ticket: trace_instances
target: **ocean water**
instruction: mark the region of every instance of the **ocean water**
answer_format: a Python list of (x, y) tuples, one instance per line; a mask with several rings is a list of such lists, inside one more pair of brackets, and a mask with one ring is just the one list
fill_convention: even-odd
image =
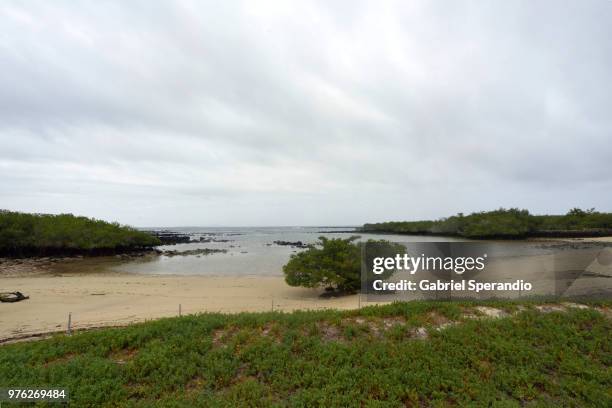
[(218, 240), (228, 240), (228, 242), (215, 242), (180, 244), (158, 247), (162, 250), (173, 250), (182, 251), (201, 248), (226, 249), (228, 253), (219, 253), (197, 256), (161, 256), (151, 259), (130, 261), (112, 267), (114, 271), (122, 272), (148, 274), (194, 275), (219, 276), (239, 275), (282, 276), (282, 268), (292, 255), (301, 249), (276, 245), (273, 241), (300, 241), (307, 244), (315, 243), (321, 235), (330, 238), (346, 238), (352, 235), (360, 235), (359, 240), (376, 239), (384, 239), (396, 242), (426, 242), (457, 241), (458, 239), (447, 237), (435, 237), (400, 235), (350, 233), (355, 227), (280, 227), (218, 228), (184, 227), (182, 228), (158, 228), (165, 230), (187, 234), (197, 241), (201, 236)]

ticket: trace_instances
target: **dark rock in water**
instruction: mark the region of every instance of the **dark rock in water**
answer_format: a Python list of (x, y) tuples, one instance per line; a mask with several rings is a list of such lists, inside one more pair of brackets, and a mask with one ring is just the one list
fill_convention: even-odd
[[(185, 233), (168, 230), (156, 230), (152, 231), (145, 231), (159, 239), (163, 245), (187, 244), (200, 243), (225, 243), (234, 241), (232, 239), (222, 238), (218, 237), (220, 233), (210, 233), (208, 232), (201, 236), (199, 233)], [(237, 234), (227, 234), (230, 235), (239, 235)]]
[(176, 256), (201, 255), (208, 255), (216, 253), (225, 253), (228, 251), (225, 249), (216, 249), (204, 248), (202, 249), (198, 249), (181, 251), (171, 250), (163, 251), (163, 255), (170, 257)]
[(301, 241), (294, 241), (296, 242), (278, 240), (277, 241), (273, 241), (274, 244), (281, 246), (289, 246), (293, 248), (301, 248), (305, 249), (310, 247), (310, 245), (306, 244)]
[(200, 237), (198, 242), (207, 243), (213, 242), (220, 243), (232, 242), (234, 240), (226, 239), (218, 239), (210, 237)]
[(181, 243), (188, 243), (192, 242), (191, 237), (188, 235), (172, 231), (166, 230), (160, 231), (145, 231), (156, 237), (161, 241), (162, 245), (173, 245)]

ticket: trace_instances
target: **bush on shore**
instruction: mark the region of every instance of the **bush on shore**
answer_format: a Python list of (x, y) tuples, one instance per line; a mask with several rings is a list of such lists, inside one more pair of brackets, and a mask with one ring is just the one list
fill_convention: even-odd
[(90, 253), (149, 248), (161, 244), (157, 238), (149, 234), (130, 227), (91, 218), (75, 216), (71, 214), (32, 214), (0, 210), (0, 254), (19, 255), (59, 253)]
[[(331, 292), (347, 294), (354, 293), (361, 288), (361, 246), (354, 242), (359, 236), (354, 236), (346, 239), (337, 238), (329, 239), (325, 237), (320, 237), (318, 242), (305, 251), (292, 255), (288, 263), (283, 267), (286, 283), (292, 286), (300, 286), (312, 288), (322, 287)], [(402, 246), (384, 241), (375, 241), (371, 240), (368, 242), (379, 245), (378, 252), (386, 251), (390, 254), (402, 253), (406, 249)], [(387, 271), (378, 277), (382, 279), (388, 278), (391, 272)]]

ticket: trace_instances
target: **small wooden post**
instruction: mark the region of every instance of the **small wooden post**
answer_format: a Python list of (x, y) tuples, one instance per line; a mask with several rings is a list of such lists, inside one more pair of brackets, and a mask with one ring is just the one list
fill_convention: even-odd
[(271, 310), (273, 313), (274, 309), (274, 300), (272, 297), (271, 306)]
[(70, 335), (72, 334), (71, 325), (71, 312), (69, 312), (68, 319), (67, 330), (67, 334)]
[(178, 309), (179, 313), (179, 317), (183, 316), (182, 315), (182, 309), (181, 304), (179, 304), (179, 308)]

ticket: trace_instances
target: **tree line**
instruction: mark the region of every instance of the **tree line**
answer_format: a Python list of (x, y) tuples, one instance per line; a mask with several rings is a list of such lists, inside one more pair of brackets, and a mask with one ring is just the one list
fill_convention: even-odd
[(68, 214), (53, 215), (49, 214), (32, 214), (0, 210), (0, 254), (7, 255), (40, 255), (63, 254), (98, 254), (120, 252), (150, 248), (160, 244), (159, 240), (150, 234), (131, 227), (90, 218)]
[(587, 236), (597, 236), (612, 235), (612, 213), (606, 213), (598, 212), (593, 209), (585, 210), (574, 208), (564, 215), (531, 215), (527, 209), (512, 208), (508, 209), (501, 208), (497, 210), (484, 212), (477, 212), (466, 215), (462, 213), (446, 218), (435, 220), (390, 222), (366, 224), (361, 228), (361, 232), (368, 232), (456, 236), (475, 239), (494, 238), (556, 237)]

